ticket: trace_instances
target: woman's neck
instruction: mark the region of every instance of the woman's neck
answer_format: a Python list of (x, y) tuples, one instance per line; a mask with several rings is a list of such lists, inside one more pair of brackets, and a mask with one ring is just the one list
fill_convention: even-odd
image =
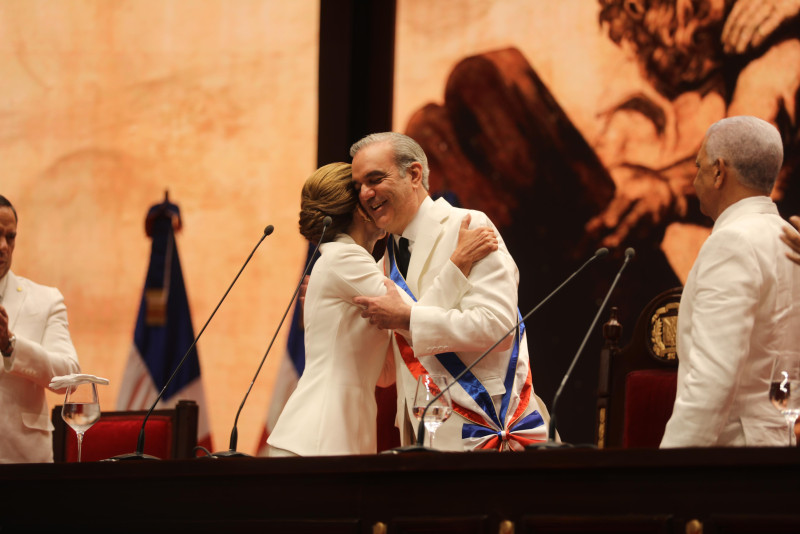
[(367, 252), (371, 253), (378, 239), (363, 227), (365, 226), (353, 223), (350, 227), (347, 233), (356, 243), (364, 248)]

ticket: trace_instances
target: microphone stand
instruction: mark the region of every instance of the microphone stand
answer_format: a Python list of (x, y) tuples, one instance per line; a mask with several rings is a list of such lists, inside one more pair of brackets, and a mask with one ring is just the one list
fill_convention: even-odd
[(574, 272), (532, 309), (488, 349), (464, 369), (445, 387), (435, 396), (429, 402), (424, 409), (418, 425), (417, 439), (415, 444), (396, 448), (385, 452), (396, 454), (408, 452), (434, 451), (436, 450), (423, 446), (425, 430), (424, 423), (428, 409), (447, 391), (454, 385), (479, 362), (500, 344), (509, 335), (516, 330), (519, 326), (523, 322), (549, 300), (553, 296), (557, 293), (586, 267), (596, 259), (604, 257), (609, 253), (608, 249), (604, 247), (597, 250), (594, 255), (586, 261)]
[(231, 433), (228, 450), (213, 453), (207, 458), (240, 457), (249, 457), (250, 455), (236, 450), (238, 442), (238, 420), (247, 399), (263, 366), (286, 317), (299, 291), (303, 281), (318, 250), (327, 229), (332, 224), (332, 220), (330, 216), (326, 216), (323, 220), (323, 227), (321, 235), (316, 246), (307, 263), (299, 282), (268, 347), (256, 371), (237, 412)]
[(262, 236), (249, 255), (234, 279), (213, 311), (201, 330), (188, 349), (165, 384), (145, 416), (142, 425), (138, 438), (136, 452), (115, 456), (104, 461), (134, 460), (140, 459), (156, 460), (160, 458), (144, 454), (145, 434), (145, 426), (148, 419), (158, 403), (177, 374), (194, 348), (199, 339), (234, 285), (257, 249), (266, 237), (270, 235), (274, 230), (274, 225), (269, 225), (265, 228)]
[(556, 429), (556, 409), (557, 403), (572, 372), (594, 328), (625, 268), (630, 261), (635, 255), (635, 249), (628, 247), (625, 252), (625, 258), (595, 316), (565, 374), (553, 399), (550, 412), (550, 421), (548, 427), (548, 438), (547, 442), (528, 445), (526, 449), (549, 449), (556, 448), (571, 447), (571, 445), (555, 441)]

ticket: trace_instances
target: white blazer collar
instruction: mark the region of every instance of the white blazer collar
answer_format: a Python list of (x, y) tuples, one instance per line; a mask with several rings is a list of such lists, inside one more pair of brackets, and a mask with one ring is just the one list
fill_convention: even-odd
[(717, 219), (713, 227), (712, 232), (716, 231), (723, 227), (732, 221), (743, 215), (752, 213), (771, 214), (779, 215), (777, 207), (770, 197), (760, 195), (745, 198), (734, 203), (724, 210)]
[[(419, 296), (419, 279), (422, 271), (444, 230), (444, 223), (449, 217), (452, 208), (448, 202), (441, 198), (434, 202), (430, 197), (426, 197), (415, 217), (402, 235), (413, 242), (411, 259), (409, 263), (406, 281), (413, 294)], [(410, 230), (414, 238), (406, 233)]]

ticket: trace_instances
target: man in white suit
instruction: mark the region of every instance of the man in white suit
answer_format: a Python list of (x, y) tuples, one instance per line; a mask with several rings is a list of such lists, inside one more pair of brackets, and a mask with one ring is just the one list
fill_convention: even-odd
[(0, 195), (0, 350), (4, 366), (0, 374), (0, 394), (2, 401), (0, 412), (0, 463), (35, 462), (53, 462), (52, 427), (45, 391), (53, 377), (80, 372), (77, 355), (69, 334), (66, 308), (63, 297), (57, 289), (43, 286), (17, 276), (10, 270), (17, 232), (17, 212), (4, 196)]
[(681, 300), (678, 324), (677, 350), (679, 359), (677, 393), (673, 414), (667, 425), (660, 447), (735, 446), (778, 446), (787, 444), (787, 426), (782, 415), (773, 407), (769, 399), (771, 369), (776, 355), (790, 349), (796, 349), (800, 324), (798, 317), (800, 302), (800, 273), (785, 255), (785, 249), (779, 238), (786, 224), (769, 196), (782, 165), (783, 147), (780, 135), (773, 125), (754, 117), (738, 116), (720, 120), (708, 129), (696, 160), (697, 172), (694, 185), (703, 213), (715, 220), (713, 231), (702, 247), (687, 280)]
[[(368, 135), (351, 147), (353, 178), (362, 204), (379, 227), (391, 233), (383, 263), (386, 275), (417, 302), (411, 306), (403, 302), (394, 284), (387, 283), (387, 295), (379, 297), (358, 297), (353, 301), (364, 308), (363, 316), (380, 327), (395, 330), (395, 357), (398, 397), (397, 423), (403, 444), (414, 442), (417, 425), (412, 412), (417, 379), (422, 373), (454, 377), (514, 327), (519, 318), (517, 299), (519, 277), (517, 268), (497, 230), (484, 213), (453, 207), (442, 198), (434, 202), (428, 195), (428, 163), (422, 148), (408, 136), (392, 132)], [(546, 413), (533, 392), (525, 331), (520, 328), (515, 330), (451, 390), (455, 412), (436, 433), (435, 448), (457, 451), (479, 449), (509, 450), (522, 448), (529, 443), (547, 440)], [(498, 250), (473, 265), (465, 291), (455, 288), (432, 292), (437, 274), (449, 266), (449, 259), (456, 246), (461, 222), (469, 212), (471, 219), (470, 228), (489, 226), (498, 234)], [(447, 301), (431, 300), (433, 295), (446, 295)]]

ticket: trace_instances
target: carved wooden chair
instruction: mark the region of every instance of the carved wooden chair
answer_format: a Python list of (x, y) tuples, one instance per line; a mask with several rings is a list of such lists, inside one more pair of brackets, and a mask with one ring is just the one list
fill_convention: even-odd
[[(146, 423), (144, 454), (163, 459), (185, 459), (194, 457), (194, 448), (197, 444), (198, 405), (193, 401), (181, 400), (176, 405), (174, 409), (154, 410)], [(141, 411), (110, 411), (102, 412), (100, 420), (87, 430), (82, 447), (82, 462), (102, 460), (135, 451), (146, 410)], [(51, 417), (54, 426), (53, 439), (54, 462), (77, 462), (77, 439), (75, 433), (61, 418), (61, 404), (53, 408)]]
[(661, 293), (649, 302), (638, 318), (630, 343), (623, 348), (618, 345), (623, 330), (616, 318), (617, 309), (612, 307), (610, 320), (603, 327), (605, 345), (601, 352), (596, 421), (596, 443), (599, 448), (615, 447), (630, 448), (658, 447), (673, 408), (676, 390), (678, 359), (676, 349), (676, 342), (678, 311), (682, 288), (676, 287)]

